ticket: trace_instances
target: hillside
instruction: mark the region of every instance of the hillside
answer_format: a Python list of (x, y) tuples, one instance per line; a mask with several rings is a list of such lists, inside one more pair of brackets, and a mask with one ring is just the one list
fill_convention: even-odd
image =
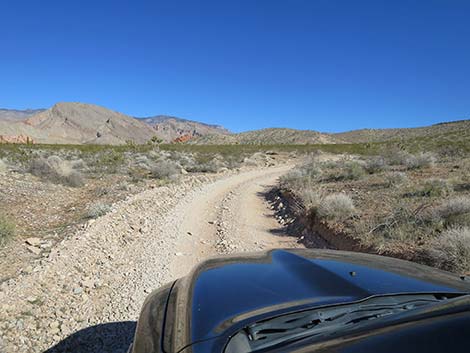
[(32, 116), (33, 115), (44, 111), (46, 109), (28, 109), (24, 110), (8, 109), (4, 109), (0, 108), (0, 121), (17, 121), (26, 119)]
[(37, 143), (84, 144), (90, 143), (97, 144), (122, 144), (129, 140), (135, 143), (144, 143), (151, 139), (155, 134), (154, 130), (146, 124), (128, 116), (95, 105), (78, 103), (58, 103), (48, 110), (42, 111), (24, 120), (12, 122), (8, 121), (0, 122), (0, 135), (25, 135), (31, 138)]
[(379, 129), (362, 129), (333, 134), (331, 135), (343, 141), (350, 143), (383, 142), (394, 140), (406, 140), (418, 138), (424, 138), (441, 135), (446, 135), (450, 133), (459, 132), (463, 130), (469, 131), (470, 127), (470, 120), (462, 120), (458, 121), (440, 123), (429, 126), (413, 128), (401, 128)]
[(338, 143), (338, 139), (327, 134), (325, 134), (311, 130), (298, 130), (286, 128), (269, 128), (265, 129), (251, 131), (228, 135), (211, 135), (200, 137), (190, 142), (200, 144), (256, 144), (260, 145), (275, 144), (327, 144)]
[(211, 134), (216, 135), (226, 135), (231, 133), (228, 130), (221, 126), (217, 125), (212, 125), (170, 116), (160, 115), (143, 118), (139, 118), (140, 120), (153, 127), (157, 133), (158, 137), (166, 141), (172, 141), (183, 138), (190, 139)]
[(299, 130), (287, 128), (269, 128), (238, 133), (232, 133), (223, 127), (164, 115), (159, 115), (143, 118), (137, 118), (126, 115), (95, 105), (79, 103), (58, 103), (49, 109), (23, 110), (0, 109), (0, 142), (24, 143), (31, 140), (36, 143), (69, 144), (123, 144), (130, 141), (139, 144), (146, 143), (154, 137), (166, 143), (178, 142), (203, 145), (223, 145), (236, 144), (252, 145), (295, 144), (303, 145), (310, 144), (373, 143), (397, 142), (414, 150), (430, 148), (432, 149), (455, 148), (459, 150), (468, 150), (470, 137), (470, 119), (436, 124), (429, 126), (413, 128), (363, 129), (339, 133), (323, 133), (312, 130)]

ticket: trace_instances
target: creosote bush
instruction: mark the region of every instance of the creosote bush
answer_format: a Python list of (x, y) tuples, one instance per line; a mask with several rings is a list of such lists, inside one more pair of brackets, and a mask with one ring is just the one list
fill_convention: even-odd
[(15, 232), (15, 225), (8, 219), (4, 216), (5, 215), (0, 214), (0, 246), (4, 245), (14, 236)]
[(354, 215), (356, 212), (352, 199), (348, 196), (340, 193), (337, 193), (326, 196), (320, 203), (318, 207), (317, 212), (318, 216), (322, 218), (330, 219), (339, 221), (344, 220)]
[(432, 245), (433, 245), (430, 254), (437, 266), (443, 269), (451, 271), (464, 273), (470, 271), (470, 227), (457, 227), (445, 230), (441, 235), (436, 238)]

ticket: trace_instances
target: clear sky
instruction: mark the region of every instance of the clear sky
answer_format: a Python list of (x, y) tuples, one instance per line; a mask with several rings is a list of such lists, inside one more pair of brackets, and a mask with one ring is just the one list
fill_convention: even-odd
[(266, 127), (288, 127), (326, 131), (340, 131), (365, 127), (396, 127), (415, 126), (470, 117), (470, 0), (386, 0), (265, 0), (164, 1), (116, 0), (1, 0), (0, 5), (0, 107), (11, 108), (48, 107), (59, 101), (76, 101), (98, 104), (134, 116), (165, 114), (222, 124), (235, 132)]

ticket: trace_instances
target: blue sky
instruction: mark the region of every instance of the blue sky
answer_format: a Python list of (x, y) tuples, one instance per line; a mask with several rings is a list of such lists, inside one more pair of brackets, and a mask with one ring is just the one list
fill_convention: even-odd
[(0, 3), (0, 107), (11, 108), (48, 107), (59, 101), (78, 101), (98, 104), (134, 116), (166, 114), (221, 124), (235, 131), (277, 126), (326, 131), (339, 131), (367, 127), (397, 127), (416, 126), (470, 117), (470, 1), (446, 0), (406, 1), (316, 0), (150, 1), (90, 0), (60, 1), (38, 0), (5, 0)]

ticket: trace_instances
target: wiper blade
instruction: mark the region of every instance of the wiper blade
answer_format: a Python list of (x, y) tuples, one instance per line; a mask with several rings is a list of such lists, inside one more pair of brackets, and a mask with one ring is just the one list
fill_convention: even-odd
[[(440, 294), (404, 294), (401, 295), (377, 296), (358, 302), (314, 309), (280, 316), (249, 325), (232, 338), (227, 347), (227, 352), (239, 352), (235, 347), (230, 347), (232, 341), (235, 343), (244, 340), (244, 352), (250, 352), (306, 337), (327, 335), (350, 330), (367, 321), (377, 320), (394, 315), (443, 302), (456, 296), (455, 294), (444, 295)], [(247, 351), (246, 346), (251, 348)]]

